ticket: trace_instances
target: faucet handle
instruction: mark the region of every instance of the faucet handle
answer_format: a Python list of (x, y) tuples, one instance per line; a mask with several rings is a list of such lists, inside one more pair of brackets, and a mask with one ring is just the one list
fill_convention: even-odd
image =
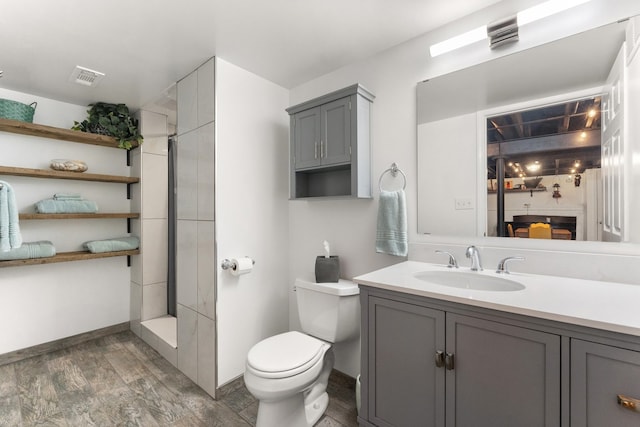
[(436, 250), (435, 252), (445, 254), (449, 256), (448, 264), (447, 267), (450, 268), (459, 268), (458, 264), (454, 255), (449, 252), (440, 250)]
[(521, 261), (525, 260), (525, 258), (521, 256), (513, 256), (511, 257), (507, 257), (501, 260), (498, 264), (497, 268), (496, 273), (501, 274), (509, 274), (507, 263), (514, 260), (521, 260)]

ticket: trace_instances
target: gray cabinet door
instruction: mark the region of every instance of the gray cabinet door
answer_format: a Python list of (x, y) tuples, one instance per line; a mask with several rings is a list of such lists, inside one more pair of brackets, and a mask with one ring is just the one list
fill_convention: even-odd
[(320, 150), (321, 130), (321, 116), (320, 107), (316, 107), (298, 113), (294, 115), (294, 138), (295, 150), (294, 157), (296, 170), (310, 168), (319, 166), (321, 162)]
[(618, 395), (639, 400), (640, 396), (640, 352), (633, 351), (585, 341), (573, 339), (571, 343), (571, 426), (612, 427), (640, 426), (640, 413), (624, 407), (618, 403)]
[(377, 426), (411, 427), (420, 426), (444, 426), (444, 369), (435, 366), (435, 351), (444, 349), (444, 312), (410, 304), (370, 296), (368, 306), (368, 352), (369, 356), (368, 369), (368, 421)]
[(326, 104), (321, 107), (322, 128), (321, 145), (322, 165), (331, 165), (347, 163), (351, 163), (351, 122), (350, 97), (346, 97)]
[(529, 426), (551, 427), (560, 425), (560, 337), (556, 335), (455, 314), (447, 313), (446, 328), (447, 352), (454, 354), (454, 370), (447, 370), (446, 383), (447, 394), (446, 405), (446, 425), (451, 427), (506, 426), (524, 427)]

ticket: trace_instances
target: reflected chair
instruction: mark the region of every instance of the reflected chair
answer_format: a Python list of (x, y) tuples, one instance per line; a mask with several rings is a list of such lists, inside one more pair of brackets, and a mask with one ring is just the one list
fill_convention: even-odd
[(507, 224), (507, 228), (509, 237), (515, 237), (514, 229), (513, 228), (512, 224)]
[(552, 237), (551, 227), (550, 224), (544, 223), (534, 223), (529, 225), (529, 238), (547, 239), (551, 239)]

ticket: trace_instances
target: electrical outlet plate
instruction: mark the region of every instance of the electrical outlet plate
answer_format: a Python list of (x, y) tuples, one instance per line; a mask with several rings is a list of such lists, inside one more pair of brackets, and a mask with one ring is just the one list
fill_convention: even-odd
[(473, 204), (471, 199), (469, 198), (456, 198), (455, 201), (455, 210), (468, 210), (473, 209)]

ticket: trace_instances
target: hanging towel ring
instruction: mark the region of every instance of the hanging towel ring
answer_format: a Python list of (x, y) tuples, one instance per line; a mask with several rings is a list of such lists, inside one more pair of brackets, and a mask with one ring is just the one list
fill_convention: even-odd
[(389, 173), (394, 177), (396, 177), (399, 173), (402, 175), (403, 179), (403, 184), (402, 189), (404, 190), (406, 188), (407, 180), (406, 176), (403, 171), (399, 168), (398, 167), (396, 163), (392, 163), (390, 168), (386, 169), (381, 175), (379, 179), (379, 190), (382, 191), (382, 180), (385, 174)]

